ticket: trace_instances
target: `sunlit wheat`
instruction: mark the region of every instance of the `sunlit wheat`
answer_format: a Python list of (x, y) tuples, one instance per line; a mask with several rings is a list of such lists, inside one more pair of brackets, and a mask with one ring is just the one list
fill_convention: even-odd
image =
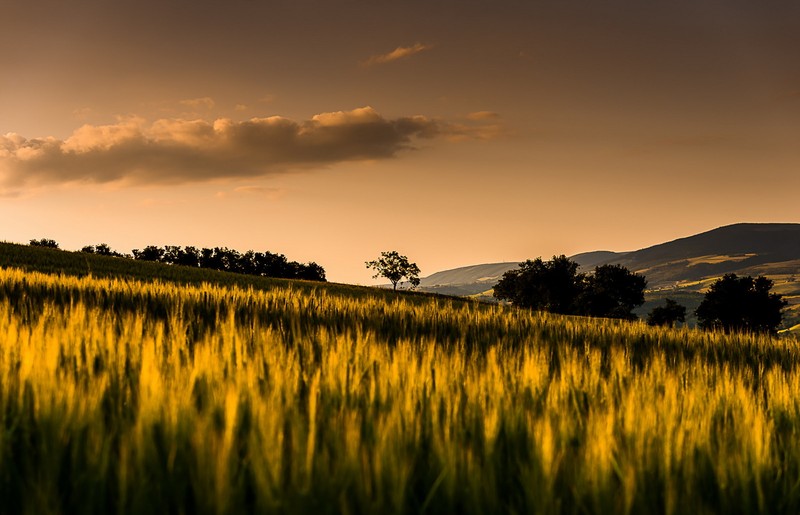
[(350, 296), (325, 287), (298, 289), (289, 283), (262, 290), (48, 275), (4, 269), (0, 277), (0, 513), (237, 513), (241, 512), (410, 513), (685, 513), (689, 512), (784, 513), (800, 512), (800, 373), (797, 341), (652, 328), (642, 324), (552, 316), (441, 298)]

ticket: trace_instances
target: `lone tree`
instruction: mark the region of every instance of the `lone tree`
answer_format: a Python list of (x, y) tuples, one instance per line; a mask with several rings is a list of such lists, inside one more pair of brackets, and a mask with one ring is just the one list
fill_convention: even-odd
[(678, 322), (685, 322), (686, 311), (686, 307), (678, 303), (672, 299), (666, 298), (664, 306), (658, 306), (653, 308), (648, 315), (647, 321), (648, 325), (655, 326), (669, 326), (673, 327)]
[(727, 332), (737, 331), (770, 333), (775, 334), (782, 320), (782, 309), (788, 302), (779, 294), (769, 293), (774, 283), (762, 275), (754, 279), (749, 276), (739, 277), (735, 274), (727, 274), (711, 285), (696, 312), (699, 326), (706, 329), (721, 329)]
[(494, 287), (494, 297), (501, 300), (507, 300), (519, 307), (529, 308), (562, 314), (579, 314), (578, 298), (583, 290), (584, 275), (577, 272), (579, 265), (565, 256), (555, 256), (550, 260), (545, 262), (540, 257), (533, 260), (528, 260), (519, 264), (519, 268), (507, 271)]
[(376, 273), (372, 278), (384, 277), (392, 283), (394, 291), (397, 289), (397, 284), (405, 277), (411, 284), (413, 288), (417, 287), (420, 282), (419, 276), (420, 270), (418, 266), (414, 263), (409, 262), (407, 257), (401, 255), (396, 251), (381, 252), (381, 256), (378, 260), (368, 261), (365, 262), (366, 267), (374, 269)]
[(588, 316), (633, 320), (637, 318), (632, 310), (644, 303), (644, 292), (647, 282), (644, 276), (632, 272), (622, 265), (603, 265), (595, 268), (594, 272), (585, 276), (581, 305), (581, 313)]

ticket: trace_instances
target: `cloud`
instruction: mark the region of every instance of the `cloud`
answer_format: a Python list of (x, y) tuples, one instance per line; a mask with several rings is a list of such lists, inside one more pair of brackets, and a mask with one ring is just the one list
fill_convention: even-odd
[(309, 120), (300, 122), (277, 116), (239, 121), (223, 118), (212, 120), (161, 119), (151, 123), (139, 118), (129, 118), (110, 125), (84, 125), (63, 141), (52, 137), (27, 139), (13, 132), (0, 137), (0, 187), (77, 182), (104, 183), (118, 181), (131, 184), (173, 184), (220, 179), (259, 177), (296, 169), (323, 168), (340, 162), (390, 159), (403, 151), (414, 149), (415, 140), (440, 137), (454, 139), (488, 139), (496, 130), (493, 125), (475, 123), (466, 125), (419, 116), (386, 119), (369, 106), (358, 109), (318, 114)]
[(397, 60), (404, 59), (419, 53), (432, 49), (433, 46), (420, 43), (417, 43), (412, 46), (406, 47), (398, 47), (392, 51), (384, 54), (374, 55), (370, 57), (361, 63), (364, 66), (370, 66), (389, 63)]
[(456, 123), (449, 123), (446, 138), (452, 141), (475, 140), (493, 140), (512, 135), (501, 121), (501, 117), (498, 113), (490, 111), (478, 111), (467, 114), (463, 121)]
[(496, 119), (500, 117), (498, 113), (490, 111), (479, 111), (477, 112), (469, 113), (466, 117), (470, 120), (476, 121)]
[(190, 108), (195, 109), (205, 109), (209, 110), (214, 108), (216, 104), (212, 98), (208, 97), (200, 97), (202, 98), (197, 98), (181, 100), (179, 103)]

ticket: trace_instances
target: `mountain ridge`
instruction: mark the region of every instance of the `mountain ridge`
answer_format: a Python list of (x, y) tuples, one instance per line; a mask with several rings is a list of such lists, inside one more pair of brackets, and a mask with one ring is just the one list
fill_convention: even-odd
[[(786, 318), (788, 322), (800, 321), (800, 223), (736, 223), (628, 252), (598, 251), (582, 253), (569, 257), (581, 265), (582, 270), (587, 272), (600, 265), (618, 264), (645, 276), (648, 281), (647, 301), (642, 310), (649, 309), (667, 296), (679, 299), (691, 309), (695, 308), (709, 284), (726, 273), (735, 273), (739, 275), (764, 275), (775, 282), (774, 291), (781, 293), (789, 302)], [(519, 263), (508, 262), (471, 266), (438, 272), (420, 280), (420, 290), (430, 292), (491, 298), (491, 289), (506, 271), (517, 267)]]

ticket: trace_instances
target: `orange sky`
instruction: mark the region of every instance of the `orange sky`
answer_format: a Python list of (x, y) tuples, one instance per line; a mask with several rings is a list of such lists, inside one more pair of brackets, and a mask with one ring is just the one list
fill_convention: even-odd
[(0, 34), (0, 240), (21, 242), (48, 236), (68, 249), (104, 242), (124, 252), (149, 244), (214, 246), (282, 252), (291, 260), (319, 262), (333, 281), (372, 283), (362, 262), (394, 248), (418, 263), (424, 276), (451, 267), (602, 249), (631, 250), (735, 222), (800, 222), (800, 58), (800, 4), (793, 1), (696, 0), (652, 1), (296, 1), (32, 1), (3, 7)]

